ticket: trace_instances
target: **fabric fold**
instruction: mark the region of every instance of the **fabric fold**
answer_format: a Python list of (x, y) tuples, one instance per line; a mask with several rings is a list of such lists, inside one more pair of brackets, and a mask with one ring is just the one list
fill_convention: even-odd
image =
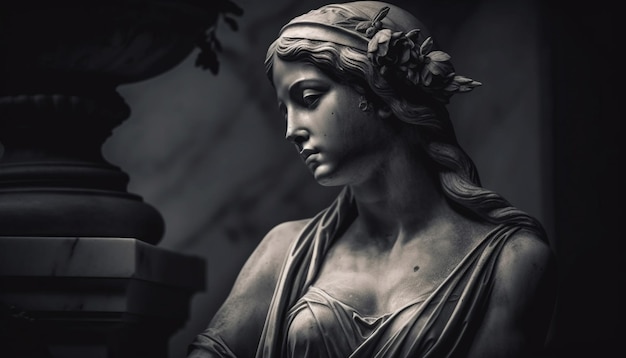
[(479, 325), (488, 301), (493, 283), (493, 270), (504, 243), (521, 227), (502, 224), (496, 227), (462, 260), (448, 277), (433, 291), (421, 300), (381, 317), (366, 317), (312, 285), (319, 271), (325, 255), (336, 237), (358, 214), (350, 191), (347, 186), (329, 207), (310, 220), (293, 243), (288, 257), (285, 261), (269, 308), (255, 358), (298, 357), (349, 357), (353, 358), (394, 357), (462, 357), (467, 350)]

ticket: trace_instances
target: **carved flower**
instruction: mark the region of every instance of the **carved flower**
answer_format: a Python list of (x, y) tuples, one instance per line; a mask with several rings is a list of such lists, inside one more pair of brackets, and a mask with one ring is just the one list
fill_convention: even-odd
[(416, 43), (419, 32), (418, 28), (407, 33), (401, 32), (393, 32), (389, 29), (381, 29), (375, 33), (368, 45), (368, 58), (383, 77), (393, 75), (413, 85), (419, 86), (422, 90), (429, 93), (437, 100), (446, 103), (451, 95), (456, 92), (464, 92), (482, 84), (465, 77), (456, 76), (454, 68), (450, 60), (450, 55), (442, 51), (432, 51), (433, 39), (428, 37), (419, 47)]
[(359, 32), (363, 32), (367, 38), (371, 38), (378, 31), (382, 29), (382, 22), (381, 22), (388, 13), (390, 9), (389, 7), (383, 7), (372, 20), (361, 21), (355, 26), (355, 30)]
[(370, 60), (379, 70), (383, 76), (391, 68), (407, 73), (407, 79), (414, 81), (420, 79), (415, 75), (420, 62), (420, 55), (414, 42), (412, 37), (402, 32), (393, 32), (387, 28), (379, 31), (373, 36), (368, 45), (368, 56)]
[(466, 77), (456, 75), (450, 60), (450, 55), (442, 51), (432, 51), (433, 41), (430, 36), (418, 46), (419, 29), (415, 29), (408, 32), (394, 31), (382, 27), (382, 21), (389, 11), (389, 7), (383, 7), (372, 20), (361, 21), (356, 25), (355, 30), (364, 33), (370, 40), (368, 44), (368, 58), (381, 75), (386, 77), (393, 76), (405, 81), (410, 85), (418, 86), (422, 91), (430, 93), (432, 97), (444, 103), (448, 103), (449, 97), (454, 93), (468, 91), (482, 84)]

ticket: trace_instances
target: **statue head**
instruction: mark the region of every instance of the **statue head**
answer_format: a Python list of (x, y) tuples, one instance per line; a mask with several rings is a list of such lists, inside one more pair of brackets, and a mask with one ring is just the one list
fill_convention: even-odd
[(289, 61), (307, 61), (313, 63), (338, 80), (353, 84), (367, 95), (371, 101), (380, 106), (388, 107), (398, 119), (410, 123), (423, 125), (437, 132), (454, 137), (445, 108), (452, 94), (469, 91), (481, 84), (469, 78), (457, 75), (447, 53), (435, 49), (433, 41), (423, 23), (410, 13), (395, 5), (378, 1), (357, 1), (326, 5), (294, 18), (281, 28), (278, 38), (269, 47), (266, 59), (267, 74), (271, 76), (273, 56)]
[(351, 86), (358, 92), (362, 93), (374, 107), (383, 107), (391, 120), (399, 120), (404, 132), (415, 133), (418, 147), (423, 149), (439, 179), (443, 192), (450, 200), (492, 222), (516, 222), (544, 234), (541, 224), (522, 211), (513, 207), (498, 194), (482, 187), (475, 164), (459, 144), (446, 107), (452, 95), (469, 91), (482, 84), (472, 79), (456, 74), (449, 54), (435, 48), (433, 40), (422, 22), (409, 12), (394, 5), (378, 1), (356, 1), (326, 5), (294, 18), (281, 28), (277, 39), (269, 46), (265, 60), (266, 72), (271, 81), (273, 77), (272, 67), (276, 58), (285, 61), (302, 61), (310, 63), (335, 80)]

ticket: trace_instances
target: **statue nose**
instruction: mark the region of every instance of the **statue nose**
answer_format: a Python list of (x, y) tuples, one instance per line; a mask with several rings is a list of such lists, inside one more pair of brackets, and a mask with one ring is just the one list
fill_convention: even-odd
[(299, 150), (301, 150), (304, 142), (306, 142), (309, 138), (309, 133), (307, 130), (303, 129), (289, 130), (288, 128), (285, 138), (297, 146)]

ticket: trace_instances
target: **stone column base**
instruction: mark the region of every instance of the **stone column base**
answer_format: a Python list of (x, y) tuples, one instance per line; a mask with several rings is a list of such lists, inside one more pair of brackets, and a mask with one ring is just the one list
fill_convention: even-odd
[(167, 358), (169, 338), (188, 320), (191, 295), (205, 288), (205, 263), (203, 259), (166, 250), (133, 238), (57, 237), (0, 237), (0, 356), (7, 358), (19, 357), (92, 358)]

